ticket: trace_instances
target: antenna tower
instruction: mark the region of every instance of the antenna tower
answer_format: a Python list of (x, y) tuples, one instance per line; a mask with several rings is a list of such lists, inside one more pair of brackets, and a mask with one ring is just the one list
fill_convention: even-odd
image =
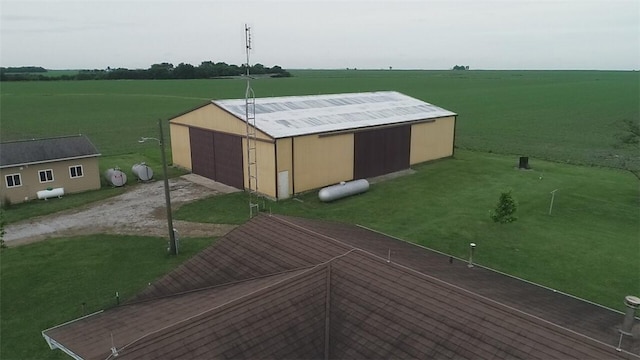
[(247, 84), (245, 94), (245, 114), (246, 126), (247, 172), (249, 200), (249, 214), (251, 218), (259, 212), (259, 200), (260, 196), (258, 192), (257, 151), (257, 147), (255, 119), (255, 94), (251, 86), (250, 67), (251, 33), (251, 29), (245, 24), (246, 66), (246, 80)]

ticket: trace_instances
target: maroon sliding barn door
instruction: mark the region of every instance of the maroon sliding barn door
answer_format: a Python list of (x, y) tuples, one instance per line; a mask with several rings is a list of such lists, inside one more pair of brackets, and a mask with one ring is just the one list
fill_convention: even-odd
[(402, 126), (356, 132), (354, 135), (354, 178), (357, 179), (373, 177), (409, 168), (410, 166), (410, 152), (411, 130), (410, 124)]
[(189, 130), (190, 136), (191, 155), (192, 165), (192, 172), (208, 178), (240, 189), (244, 189), (243, 170), (242, 143), (242, 138), (239, 136), (191, 127)]

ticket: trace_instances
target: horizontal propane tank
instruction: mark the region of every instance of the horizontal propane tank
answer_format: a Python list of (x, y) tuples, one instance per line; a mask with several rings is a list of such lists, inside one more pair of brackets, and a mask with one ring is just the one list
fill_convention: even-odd
[(112, 185), (116, 187), (124, 186), (127, 182), (127, 178), (126, 174), (116, 167), (117, 168), (111, 168), (106, 170), (105, 175), (106, 180)]
[(37, 190), (37, 195), (38, 199), (42, 199), (47, 200), (45, 199), (56, 197), (62, 197), (64, 194), (64, 188), (47, 188), (49, 189), (38, 191)]
[(328, 202), (332, 201), (349, 196), (365, 192), (369, 189), (369, 182), (365, 179), (356, 180), (347, 182), (342, 182), (338, 184), (326, 187), (320, 190), (318, 195), (320, 200), (324, 202)]
[(132, 173), (141, 181), (148, 181), (152, 179), (153, 177), (153, 170), (147, 165), (143, 162), (138, 164), (134, 164), (132, 167)]

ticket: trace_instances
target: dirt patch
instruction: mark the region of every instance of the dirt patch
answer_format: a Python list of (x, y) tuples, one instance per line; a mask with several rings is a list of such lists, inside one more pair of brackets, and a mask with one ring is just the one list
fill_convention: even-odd
[[(163, 181), (131, 185), (125, 193), (93, 204), (85, 208), (69, 210), (63, 212), (27, 220), (19, 223), (11, 224), (5, 227), (6, 233), (4, 238), (9, 247), (56, 237), (97, 234), (139, 235), (148, 236), (167, 236), (168, 232)], [(184, 204), (202, 198), (238, 190), (224, 186), (205, 179), (197, 179), (197, 183), (191, 180), (193, 175), (170, 180), (172, 207), (174, 211)], [(194, 237), (221, 236), (233, 229), (236, 225), (195, 223), (183, 221), (174, 221), (174, 225), (180, 237)]]

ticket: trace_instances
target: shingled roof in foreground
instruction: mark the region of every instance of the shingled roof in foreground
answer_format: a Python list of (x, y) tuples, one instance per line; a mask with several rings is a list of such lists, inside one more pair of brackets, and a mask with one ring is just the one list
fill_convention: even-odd
[[(623, 320), (621, 314), (479, 267), (468, 269), (462, 261), (449, 262), (449, 257), (356, 226), (278, 216), (262, 215), (237, 228), (210, 247), (152, 285), (127, 304), (44, 331), (43, 335), (52, 348), (59, 348), (78, 359), (137, 358), (415, 358), (575, 358), (639, 358), (626, 350), (637, 351), (638, 339), (628, 340), (624, 351), (617, 352), (616, 326)], [(572, 328), (563, 310), (577, 306), (589, 320)]]

